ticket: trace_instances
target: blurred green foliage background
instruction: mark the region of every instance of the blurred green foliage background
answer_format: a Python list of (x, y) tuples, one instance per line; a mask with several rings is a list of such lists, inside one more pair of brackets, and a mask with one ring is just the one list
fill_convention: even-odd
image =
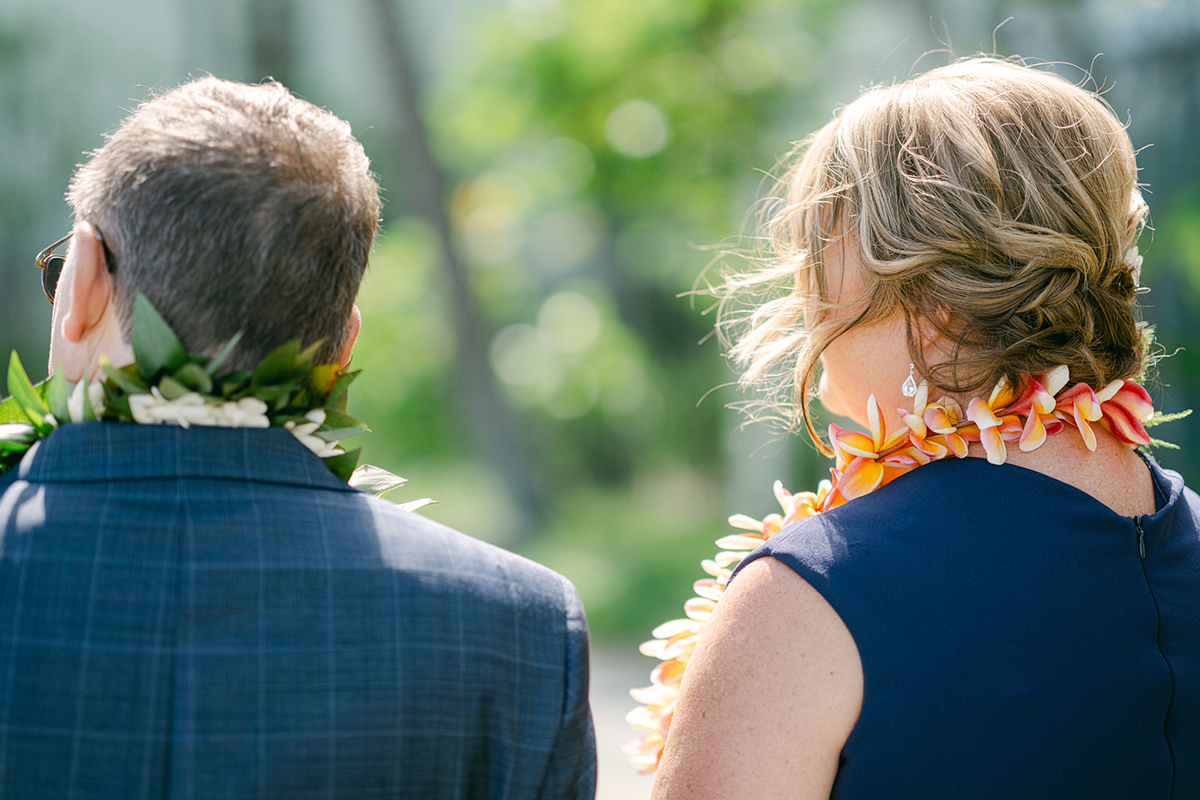
[[(359, 300), (365, 321), (353, 363), (364, 370), (351, 398), (351, 412), (373, 426), (363, 459), (411, 478), (400, 499), (434, 496), (426, 515), (541, 560), (577, 583), (598, 639), (639, 639), (678, 610), (731, 512), (761, 515), (772, 510), (771, 481), (809, 489), (827, 467), (806, 443), (743, 422), (727, 405), (740, 399), (713, 336), (709, 300), (693, 293), (725, 248), (752, 245), (753, 210), (781, 156), (866, 85), (903, 78), (961, 55), (985, 51), (1037, 58), (1068, 77), (1103, 89), (1138, 145), (1155, 226), (1143, 239), (1147, 313), (1170, 357), (1152, 391), (1164, 411), (1196, 406), (1200, 381), (1200, 328), (1193, 323), (1200, 283), (1200, 167), (1193, 141), (1200, 124), (1200, 2), (1099, 1), (642, 0), (216, 0), (210, 4), (7, 0), (0, 4), (0, 259), (6, 290), (0, 297), (0, 349), (17, 348), (27, 366), (45, 362), (48, 320), (32, 257), (70, 224), (62, 195), (75, 165), (142, 99), (198, 73), (254, 82), (270, 75), (351, 123), (375, 165), (386, 200), (382, 232)], [(1200, 419), (1159, 430), (1185, 448), (1160, 458), (1195, 484)]]

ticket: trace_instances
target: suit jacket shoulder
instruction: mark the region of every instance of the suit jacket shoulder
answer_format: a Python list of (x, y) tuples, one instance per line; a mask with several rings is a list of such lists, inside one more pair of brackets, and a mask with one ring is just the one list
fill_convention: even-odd
[(32, 451), (0, 497), (0, 670), (0, 794), (7, 798), (55, 796), (233, 798), (255, 796), (299, 798), (592, 797), (595, 777), (594, 745), (587, 705), (587, 633), (582, 608), (571, 584), (546, 568), (347, 487), (285, 431), (157, 428), (96, 423), (64, 426)]
[(390, 567), (404, 572), (423, 573), (428, 577), (427, 586), (431, 591), (467, 591), (487, 597), (489, 601), (504, 605), (536, 603), (565, 614), (575, 593), (569, 581), (546, 567), (524, 557), (441, 524), (418, 513), (404, 511), (391, 502), (359, 493), (353, 496), (353, 502), (362, 506), (368, 513), (377, 538), (381, 558)]

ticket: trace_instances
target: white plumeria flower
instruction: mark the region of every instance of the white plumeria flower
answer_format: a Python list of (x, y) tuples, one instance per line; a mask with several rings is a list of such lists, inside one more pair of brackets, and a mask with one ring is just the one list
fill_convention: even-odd
[(338, 442), (327, 442), (319, 437), (311, 435), (295, 435), (298, 441), (319, 457), (324, 458), (336, 455), (340, 455), (345, 452), (338, 446)]
[(101, 415), (106, 410), (105, 399), (105, 392), (103, 382), (96, 382), (88, 385), (88, 397), (94, 411), (97, 416)]
[[(266, 415), (269, 408), (265, 402), (255, 397), (246, 397), (237, 401), (238, 408), (244, 412), (250, 417), (261, 417), (263, 420), (267, 419)], [(249, 426), (252, 427), (261, 427), (257, 423)], [(269, 427), (269, 421), (265, 424)]]
[(175, 424), (188, 429), (191, 425), (208, 426), (218, 425), (219, 421), (212, 409), (206, 402), (203, 396), (195, 392), (188, 392), (173, 400), (166, 400), (157, 386), (152, 388), (149, 394), (140, 393), (129, 395), (131, 413), (136, 421), (142, 424)]
[(221, 421), (215, 423), (221, 427), (240, 428), (265, 428), (270, 427), (270, 421), (266, 414), (268, 408), (267, 404), (257, 398), (247, 397), (237, 401), (228, 401), (213, 407), (215, 416)]
[(167, 400), (156, 385), (150, 389), (155, 402), (147, 406), (150, 417), (155, 420), (157, 424), (170, 423), (176, 424), (186, 429), (190, 427), (189, 412), (183, 410), (188, 406), (193, 404), (193, 400), (198, 400), (202, 404), (204, 399), (194, 392), (185, 394), (173, 401)]
[(292, 433), (298, 437), (311, 436), (320, 426), (320, 424), (315, 422), (308, 422), (293, 426)]
[[(83, 422), (83, 394), (85, 385), (83, 381), (79, 381), (68, 397), (68, 409), (70, 421), (75, 422)], [(93, 410), (97, 417), (101, 416), (105, 410), (104, 399), (105, 395), (102, 382), (95, 382), (86, 386), (87, 395)]]
[(166, 401), (158, 407), (158, 412), (152, 411), (152, 415), (156, 414), (163, 417), (165, 421), (179, 421), (182, 426), (184, 420), (190, 425), (211, 426), (217, 422), (210, 408), (201, 395), (195, 392), (189, 392), (170, 401)]
[(338, 442), (329, 442), (325, 444), (325, 448), (319, 452), (315, 453), (321, 458), (327, 458), (339, 455), (344, 455), (345, 451), (338, 446)]
[(283, 427), (289, 431), (306, 447), (320, 458), (325, 458), (344, 454), (344, 450), (338, 446), (338, 441), (328, 442), (318, 436), (314, 435), (315, 431), (323, 425), (327, 415), (323, 409), (312, 409), (304, 415), (308, 422), (298, 424), (293, 420), (286, 422)]
[(157, 402), (153, 395), (146, 393), (136, 393), (128, 396), (131, 413), (135, 420), (140, 424), (157, 424), (157, 420), (149, 414), (149, 408)]
[(241, 427), (241, 424), (248, 415), (240, 409), (237, 403), (232, 401), (228, 401), (214, 407), (214, 413), (221, 421), (222, 427)]
[(176, 399), (172, 404), (179, 415), (193, 425), (206, 426), (215, 426), (220, 424), (220, 419), (213, 411), (214, 407), (207, 404), (201, 395), (193, 393), (188, 393)]
[[(271, 423), (267, 414), (270, 406), (254, 396), (215, 404), (209, 403), (200, 393), (190, 392), (168, 401), (157, 387), (152, 387), (149, 393), (132, 394), (128, 396), (131, 413), (136, 421), (142, 424), (157, 424), (172, 423), (188, 429), (191, 425), (236, 428), (269, 428)], [(285, 423), (284, 428), (293, 434), (299, 442), (319, 457), (324, 458), (345, 454), (338, 442), (327, 442), (315, 433), (326, 421), (326, 411), (314, 408), (305, 414), (306, 421), (299, 424), (293, 419)]]

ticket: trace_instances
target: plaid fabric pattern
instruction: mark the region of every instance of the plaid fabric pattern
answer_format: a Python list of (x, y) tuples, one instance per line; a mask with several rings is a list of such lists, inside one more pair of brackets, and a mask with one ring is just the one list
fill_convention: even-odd
[(39, 444), (0, 489), (0, 798), (592, 798), (595, 789), (595, 751), (587, 700), (587, 635), (583, 610), (570, 582), (543, 567), (348, 488), (284, 430), (200, 429), (87, 423), (65, 426)]

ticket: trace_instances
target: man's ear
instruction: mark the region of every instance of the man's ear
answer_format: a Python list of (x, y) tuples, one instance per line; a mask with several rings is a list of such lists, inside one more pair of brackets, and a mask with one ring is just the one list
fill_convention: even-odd
[(113, 295), (113, 277), (107, 268), (103, 245), (94, 226), (85, 221), (79, 221), (74, 228), (72, 244), (73, 268), (66, 298), (60, 290), (60, 301), (65, 300), (67, 304), (62, 323), (63, 336), (69, 342), (78, 343), (103, 319)]
[(338, 356), (337, 361), (343, 368), (347, 366), (351, 360), (353, 348), (360, 330), (361, 324), (361, 313), (357, 305), (353, 305), (348, 325), (347, 335), (342, 350)]

